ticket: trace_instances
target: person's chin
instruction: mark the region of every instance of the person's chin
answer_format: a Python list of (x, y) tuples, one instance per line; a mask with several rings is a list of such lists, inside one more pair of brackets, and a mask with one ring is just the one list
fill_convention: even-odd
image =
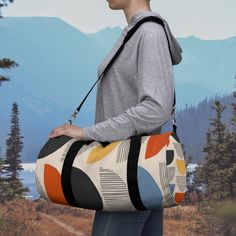
[(113, 6), (112, 2), (111, 2), (108, 0), (106, 0), (108, 3), (110, 9), (115, 10), (119, 10), (121, 8), (118, 8), (114, 6)]
[(122, 8), (117, 8), (109, 4), (109, 8), (113, 10), (120, 10)]

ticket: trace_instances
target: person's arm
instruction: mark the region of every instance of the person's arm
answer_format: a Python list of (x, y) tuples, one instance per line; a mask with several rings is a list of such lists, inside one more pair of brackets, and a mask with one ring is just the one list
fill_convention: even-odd
[(133, 135), (150, 132), (161, 126), (167, 122), (171, 116), (173, 103), (173, 85), (174, 87), (173, 78), (173, 67), (166, 37), (164, 30), (161, 26), (154, 28), (158, 30), (154, 34), (150, 32), (145, 32), (141, 37), (139, 46), (138, 65), (138, 74), (137, 78), (138, 82), (138, 95), (140, 103), (126, 110), (122, 113), (106, 120), (87, 127), (83, 127), (83, 140), (87, 140), (108, 141), (108, 142), (127, 139)]

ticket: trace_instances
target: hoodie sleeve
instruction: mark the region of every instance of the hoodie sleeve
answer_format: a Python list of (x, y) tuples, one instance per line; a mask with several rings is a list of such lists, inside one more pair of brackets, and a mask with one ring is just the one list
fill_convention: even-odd
[(148, 133), (156, 129), (166, 123), (171, 116), (174, 96), (173, 71), (173, 66), (172, 64), (166, 36), (163, 28), (161, 27), (155, 27), (155, 32), (152, 30), (147, 30), (141, 35), (139, 43), (137, 66), (137, 82), (139, 103), (135, 106), (129, 108), (119, 115), (109, 118), (106, 120), (87, 127), (83, 127), (83, 140), (89, 140), (106, 141), (110, 142), (120, 140), (128, 139), (130, 136), (144, 133)]

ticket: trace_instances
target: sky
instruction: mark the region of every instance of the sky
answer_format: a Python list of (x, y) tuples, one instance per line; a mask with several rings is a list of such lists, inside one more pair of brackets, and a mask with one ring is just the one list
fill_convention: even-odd
[[(193, 35), (202, 39), (225, 39), (236, 35), (236, 13), (236, 0), (155, 0), (151, 0), (150, 4), (151, 10), (159, 13), (168, 23), (175, 37), (187, 37)], [(49, 16), (58, 17), (85, 33), (94, 33), (109, 26), (110, 27), (119, 26), (123, 29), (127, 24), (127, 22), (123, 10), (114, 10), (110, 8), (107, 0), (15, 0), (15, 2), (2, 9), (2, 14), (4, 17), (17, 16)]]

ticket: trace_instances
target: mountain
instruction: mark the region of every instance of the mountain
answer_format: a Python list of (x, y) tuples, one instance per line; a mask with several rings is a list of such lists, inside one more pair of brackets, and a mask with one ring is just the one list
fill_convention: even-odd
[[(233, 79), (236, 72), (235, 65), (236, 67), (236, 36), (225, 39), (217, 40), (203, 40), (198, 38), (194, 36), (190, 36), (185, 38), (177, 38), (183, 50), (183, 60), (180, 65), (176, 69), (177, 76), (176, 81), (179, 83), (191, 83), (192, 85), (196, 84), (196, 89), (199, 93), (202, 86), (206, 93), (209, 89), (209, 92), (205, 95), (214, 95), (215, 93), (222, 94), (232, 92), (234, 83)], [(190, 87), (188, 95), (191, 95), (192, 90)]]
[(119, 37), (122, 32), (122, 28), (117, 26), (112, 28), (111, 27), (107, 27), (104, 29), (99, 30), (98, 32), (92, 33), (88, 33), (87, 36), (88, 36), (93, 40), (103, 47), (105, 49), (108, 51), (110, 50), (115, 43), (116, 41)]
[[(181, 108), (188, 104), (197, 105), (197, 103), (207, 96), (213, 96), (217, 93), (219, 95), (230, 94), (233, 90), (234, 83), (233, 79), (236, 72), (236, 36), (219, 40), (204, 40), (192, 35), (185, 38), (176, 37), (183, 51), (182, 55), (183, 59), (179, 65), (174, 66), (175, 75), (176, 93), (178, 105)], [(92, 34), (87, 34), (90, 38), (100, 44), (108, 50), (111, 49), (116, 40), (122, 31), (121, 27), (115, 27), (113, 28), (108, 27)]]
[[(99, 63), (105, 55), (105, 50), (98, 45), (95, 41), (91, 40), (87, 35), (58, 18), (54, 17), (8, 17), (0, 20), (0, 58), (11, 58), (17, 62), (20, 66), (7, 71), (0, 71), (1, 73), (10, 77), (11, 81), (2, 84), (0, 88), (0, 135), (1, 133), (0, 145), (4, 147), (5, 143), (6, 135), (9, 131), (11, 106), (14, 101), (18, 102), (20, 114), (20, 122), (25, 146), (22, 155), (23, 161), (35, 161), (39, 148), (44, 144), (51, 129), (64, 123), (80, 103), (96, 80), (97, 74), (97, 68)], [(76, 121), (82, 125), (91, 124), (94, 120), (94, 112), (96, 88), (94, 88), (80, 112)]]
[[(0, 145), (5, 155), (5, 141), (10, 128), (10, 115), (12, 103), (16, 101), (19, 106), (21, 131), (24, 138), (24, 146), (22, 157), (22, 162), (35, 162), (38, 153), (47, 139), (49, 132), (54, 128), (64, 123), (80, 103), (97, 79), (97, 69), (99, 64), (113, 46), (118, 38), (122, 30), (120, 27), (106, 28), (94, 33), (86, 34), (57, 17), (8, 17), (0, 19), (0, 58), (10, 58), (16, 61), (20, 66), (9, 70), (0, 70), (0, 74), (8, 75), (12, 81), (3, 83), (0, 89)], [(192, 36), (185, 38), (177, 38), (183, 50), (183, 61), (175, 67), (176, 100), (177, 108), (182, 109), (187, 105), (196, 107), (199, 102), (218, 93), (220, 95), (232, 93), (233, 87), (233, 77), (235, 73), (236, 37), (220, 40), (204, 40)], [(88, 97), (76, 119), (75, 124), (81, 126), (86, 126), (94, 123), (94, 119), (96, 92), (96, 85)], [(183, 129), (180, 125), (179, 130)]]

